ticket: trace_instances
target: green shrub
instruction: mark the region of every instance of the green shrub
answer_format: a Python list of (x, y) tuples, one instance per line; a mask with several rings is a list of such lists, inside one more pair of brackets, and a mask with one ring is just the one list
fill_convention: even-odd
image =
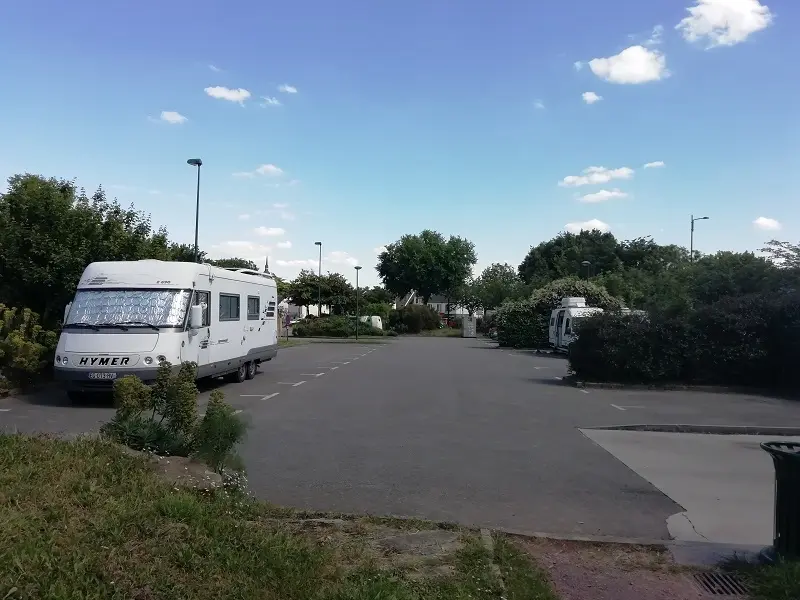
[(441, 318), (439, 314), (429, 306), (420, 304), (412, 304), (396, 310), (392, 310), (388, 319), (388, 327), (400, 333), (405, 333), (416, 334), (426, 330), (438, 329), (441, 324)]
[[(312, 320), (304, 319), (295, 325), (292, 330), (293, 335), (299, 337), (327, 337), (344, 338), (356, 335), (356, 318), (353, 316), (328, 316)], [(369, 335), (382, 336), (384, 331), (372, 327), (370, 323), (359, 322), (358, 327), (358, 333), (365, 336)]]
[(205, 414), (198, 427), (195, 437), (195, 452), (197, 457), (214, 469), (217, 473), (222, 473), (225, 468), (234, 468), (238, 470), (240, 463), (234, 449), (243, 439), (247, 429), (246, 423), (236, 415), (233, 408), (224, 401), (224, 394), (219, 390), (213, 390)]
[(159, 365), (157, 378), (151, 389), (135, 376), (125, 376), (114, 383), (115, 416), (101, 428), (101, 434), (132, 449), (148, 451), (165, 456), (189, 456), (193, 454), (220, 473), (224, 468), (236, 468), (241, 464), (233, 450), (246, 433), (246, 424), (224, 401), (224, 394), (219, 389), (213, 392), (204, 418), (198, 422), (197, 409), (196, 363), (185, 362), (176, 370), (166, 360)]
[(552, 310), (558, 307), (564, 297), (585, 297), (588, 306), (603, 308), (605, 310), (619, 310), (622, 304), (601, 286), (573, 277), (556, 280), (533, 292), (529, 299), (507, 302), (498, 309), (495, 318), (500, 346), (542, 348), (549, 346), (548, 334), (549, 320)]
[(10, 308), (0, 302), (0, 392), (12, 385), (25, 385), (30, 383), (47, 368), (52, 364), (52, 359), (58, 338), (57, 333), (43, 329), (39, 322), (39, 316), (29, 309)]
[(570, 369), (578, 377), (584, 380), (639, 383), (688, 383), (753, 386), (769, 388), (799, 389), (800, 381), (794, 362), (800, 351), (800, 292), (782, 294), (766, 293), (726, 298), (688, 313), (662, 314), (655, 313), (646, 318), (634, 315), (606, 314), (593, 317), (582, 323), (577, 339), (570, 345)]

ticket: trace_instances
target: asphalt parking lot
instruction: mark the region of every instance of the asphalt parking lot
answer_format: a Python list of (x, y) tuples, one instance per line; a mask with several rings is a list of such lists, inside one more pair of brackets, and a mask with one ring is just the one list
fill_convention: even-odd
[[(399, 338), (383, 344), (309, 344), (285, 349), (250, 382), (222, 385), (227, 399), (252, 425), (242, 451), (253, 493), (275, 503), (316, 510), (405, 515), (523, 531), (668, 539), (666, 520), (683, 509), (578, 429), (633, 424), (688, 424), (800, 426), (800, 404), (754, 396), (685, 392), (645, 392), (580, 389), (564, 385), (559, 378), (566, 374), (566, 361), (558, 357), (503, 350), (481, 340), (454, 338)], [(62, 394), (52, 390), (34, 397), (0, 400), (0, 426), (6, 429), (75, 433), (94, 430), (113, 413), (108, 406), (71, 407)], [(204, 385), (200, 410), (215, 384)]]

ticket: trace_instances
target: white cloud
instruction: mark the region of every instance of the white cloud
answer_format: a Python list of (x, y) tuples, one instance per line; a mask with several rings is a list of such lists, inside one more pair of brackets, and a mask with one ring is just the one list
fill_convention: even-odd
[(359, 264), (358, 260), (352, 256), (348, 253), (343, 251), (334, 251), (329, 253), (325, 260), (327, 262), (337, 265), (346, 265), (355, 266)]
[(592, 104), (599, 101), (604, 98), (595, 93), (596, 92), (589, 91), (582, 94), (583, 101), (588, 104)]
[(645, 43), (646, 46), (660, 45), (662, 42), (663, 33), (664, 29), (663, 25), (658, 25), (654, 26), (650, 37)]
[(652, 161), (654, 162), (649, 162), (645, 164), (644, 164), (643, 168), (647, 169), (648, 168), (658, 168), (666, 166), (664, 161)]
[(295, 94), (298, 92), (297, 88), (293, 86), (287, 84), (283, 84), (278, 87), (278, 91), (283, 92), (281, 93)]
[(275, 227), (268, 227), (262, 226), (255, 229), (254, 232), (259, 235), (264, 236), (281, 236), (286, 233), (283, 228)]
[(240, 214), (238, 217), (239, 220), (245, 221), (250, 219), (251, 217), (251, 215), (247, 214)]
[(171, 124), (180, 124), (185, 123), (188, 119), (183, 115), (175, 111), (162, 111), (160, 117), (161, 120)]
[(278, 242), (276, 245), (277, 248), (282, 249), (289, 249), (293, 246), (292, 245), (291, 241), (286, 241)]
[(221, 72), (222, 69), (212, 64), (211, 64), (207, 66), (209, 67), (209, 69), (214, 72)]
[(263, 164), (256, 169), (257, 174), (272, 176), (277, 176), (283, 174), (283, 170), (273, 164)]
[(585, 64), (581, 61), (575, 61), (573, 64), (574, 69), (577, 71), (581, 71), (584, 65)]
[(288, 208), (289, 205), (287, 203), (283, 203), (275, 202), (277, 203), (273, 203), (272, 207), (276, 209), (283, 209)]
[(774, 16), (766, 5), (762, 5), (758, 0), (696, 0), (696, 5), (687, 9), (689, 16), (681, 20), (676, 27), (687, 41), (694, 42), (705, 38), (707, 42), (707, 49), (722, 46), (731, 46), (744, 41), (752, 34), (768, 27), (774, 21)]
[(543, 109), (546, 107), (545, 106), (542, 100), (537, 99), (534, 103), (534, 107), (537, 109)]
[(248, 90), (240, 88), (236, 89), (232, 89), (222, 86), (206, 87), (204, 90), (206, 94), (213, 98), (225, 100), (238, 103), (243, 105), (244, 101), (251, 97), (251, 94)]
[(210, 257), (216, 259), (238, 257), (253, 260), (257, 264), (261, 264), (271, 251), (270, 247), (265, 245), (248, 241), (227, 241), (211, 246), (209, 253)]
[(774, 219), (762, 216), (754, 220), (753, 223), (758, 229), (766, 231), (776, 231), (781, 229), (782, 227), (781, 223)]
[(275, 264), (279, 266), (290, 267), (300, 267), (304, 268), (308, 267), (312, 268), (316, 271), (318, 264), (318, 259), (293, 259), (289, 260), (281, 259), (275, 260)]
[(596, 229), (602, 232), (606, 232), (610, 231), (610, 226), (607, 224), (597, 219), (593, 219), (583, 222), (577, 222), (567, 223), (565, 226), (566, 231), (570, 233), (577, 234), (582, 230), (589, 231)]
[(264, 103), (261, 105), (266, 107), (271, 106), (279, 106), (282, 104), (281, 103), (277, 98), (273, 97), (265, 97), (267, 96), (261, 98), (264, 100)]
[(651, 50), (639, 45), (635, 45), (627, 48), (618, 54), (607, 58), (596, 58), (589, 61), (589, 67), (595, 75), (608, 82), (620, 84), (639, 84), (662, 79), (668, 77), (670, 74), (666, 67), (666, 59), (663, 54), (655, 50)]
[(378, 255), (386, 251), (387, 249), (385, 245), (384, 245), (373, 248), (373, 252), (377, 255)]
[(598, 203), (607, 201), (611, 199), (628, 197), (627, 193), (622, 191), (617, 188), (610, 190), (606, 190), (604, 189), (597, 192), (588, 194), (581, 197), (580, 201), (584, 203)]
[(614, 179), (631, 179), (634, 173), (633, 169), (627, 167), (623, 167), (615, 169), (607, 169), (604, 167), (591, 166), (583, 171), (581, 175), (571, 175), (564, 178), (559, 184), (559, 186), (566, 187), (577, 187), (585, 185), (606, 183)]

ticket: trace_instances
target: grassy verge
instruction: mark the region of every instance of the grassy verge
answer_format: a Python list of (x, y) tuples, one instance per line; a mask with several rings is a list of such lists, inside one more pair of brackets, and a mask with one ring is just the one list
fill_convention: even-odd
[(503, 536), (494, 536), (495, 562), (499, 566), (506, 588), (505, 599), (510, 600), (557, 600), (557, 597), (550, 584), (546, 574), (532, 563), (531, 557), (507, 538)]
[[(143, 459), (128, 455), (108, 442), (90, 437), (71, 441), (0, 434), (0, 594), (0, 599), (53, 598), (165, 600), (174, 598), (211, 599), (226, 598), (272, 600), (495, 600), (500, 597), (500, 583), (492, 572), (492, 560), (474, 531), (438, 528), (435, 524), (413, 521), (400, 528), (391, 519), (310, 519), (293, 511), (264, 504), (243, 495), (222, 490), (206, 492), (176, 488), (160, 479)], [(449, 552), (408, 554), (385, 542), (420, 535), (449, 536)], [(497, 553), (512, 582), (515, 600), (550, 598), (531, 595), (522, 589), (529, 581), (509, 550)]]
[(800, 561), (796, 562), (784, 562), (769, 566), (759, 565), (741, 565), (734, 567), (744, 579), (748, 582), (752, 600), (797, 600), (800, 596)]
[(305, 344), (304, 338), (291, 338), (287, 339), (282, 337), (279, 341), (279, 348), (291, 347)]
[(435, 337), (456, 338), (460, 338), (462, 334), (461, 329), (451, 328), (440, 328), (442, 329), (424, 330), (417, 334), (404, 334), (410, 337)]
[[(289, 346), (293, 345), (311, 343), (356, 343), (373, 344), (386, 343), (393, 338), (382, 336), (359, 336), (358, 340), (354, 337), (343, 338), (327, 337), (295, 337), (288, 339)], [(291, 343), (296, 341), (296, 344)]]

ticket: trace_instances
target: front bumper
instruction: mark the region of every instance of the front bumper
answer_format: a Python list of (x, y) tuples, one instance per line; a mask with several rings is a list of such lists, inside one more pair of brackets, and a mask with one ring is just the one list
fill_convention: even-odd
[(108, 369), (99, 369), (94, 371), (83, 368), (75, 368), (54, 366), (55, 379), (63, 383), (65, 390), (79, 392), (111, 392), (115, 381), (123, 377), (132, 375), (137, 377), (146, 383), (153, 383), (156, 379), (158, 368), (122, 369), (118, 370)]

